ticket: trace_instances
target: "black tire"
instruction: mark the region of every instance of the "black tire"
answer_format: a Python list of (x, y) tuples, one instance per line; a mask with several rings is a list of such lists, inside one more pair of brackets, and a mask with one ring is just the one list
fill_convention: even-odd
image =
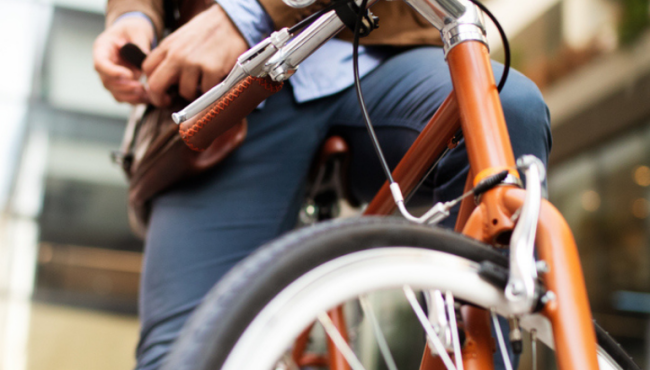
[[(171, 370), (192, 369), (220, 369), (235, 343), (258, 313), (283, 289), (305, 273), (335, 258), (359, 251), (390, 246), (406, 246), (428, 249), (452, 254), (474, 262), (490, 262), (495, 265), (506, 268), (508, 264), (507, 258), (488, 246), (448, 230), (417, 225), (395, 218), (366, 217), (358, 219), (328, 222), (295, 231), (265, 245), (226, 275), (211, 291), (187, 323), (162, 368)], [(609, 335), (596, 325), (598, 343), (623, 370), (641, 370)]]

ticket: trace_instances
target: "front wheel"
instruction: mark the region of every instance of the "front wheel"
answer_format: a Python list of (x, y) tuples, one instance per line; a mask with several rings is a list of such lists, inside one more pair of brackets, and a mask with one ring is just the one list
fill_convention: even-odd
[[(288, 355), (296, 339), (326, 311), (349, 302), (358, 302), (359, 297), (384, 291), (399, 291), (406, 286), (424, 292), (435, 291), (450, 292), (457, 301), (506, 313), (508, 305), (502, 290), (479, 275), (481, 263), (487, 262), (505, 269), (508, 264), (507, 258), (485, 245), (447, 230), (416, 225), (392, 218), (363, 218), (351, 220), (328, 222), (293, 232), (263, 247), (231, 271), (209, 294), (187, 324), (166, 363), (165, 369), (200, 369), (245, 370), (301, 369)], [(599, 346), (600, 369), (639, 369), (609, 336), (597, 327)], [(547, 321), (539, 315), (530, 315), (521, 320), (522, 328), (536, 331), (540, 340), (553, 347), (551, 331)], [(376, 365), (364, 363), (362, 369), (383, 368), (384, 364)]]

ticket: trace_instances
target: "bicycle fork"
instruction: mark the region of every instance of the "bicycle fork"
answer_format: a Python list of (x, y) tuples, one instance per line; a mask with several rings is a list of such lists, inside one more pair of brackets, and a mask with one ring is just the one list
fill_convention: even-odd
[[(535, 240), (540, 258), (549, 266), (543, 278), (548, 295), (542, 313), (551, 321), (558, 363), (560, 370), (579, 369), (598, 370), (596, 342), (585, 284), (574, 238), (566, 222), (558, 211), (547, 200), (542, 200)], [(466, 142), (470, 163), (475, 175), (474, 184), (482, 179), (505, 169), (516, 175), (512, 151), (492, 73), (487, 48), (479, 42), (470, 41), (461, 44), (449, 52), (448, 59), (458, 102), (463, 131), (477, 135), (467, 135)], [(513, 186), (502, 186), (491, 190), (483, 195), (481, 203), (472, 213), (463, 230), (464, 234), (492, 245), (503, 235), (513, 229), (513, 216), (523, 207), (526, 192)]]

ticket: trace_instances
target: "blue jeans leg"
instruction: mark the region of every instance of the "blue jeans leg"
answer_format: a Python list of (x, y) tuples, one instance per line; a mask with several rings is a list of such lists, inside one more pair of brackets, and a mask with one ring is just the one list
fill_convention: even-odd
[[(362, 80), (362, 87), (374, 126), (390, 166), (394, 168), (420, 132), (452, 89), (450, 77), (442, 49), (433, 47), (424, 47), (397, 54)], [(538, 89), (534, 83), (517, 71), (512, 70), (501, 95), (503, 109), (515, 158), (529, 153), (538, 156), (546, 165), (551, 146), (550, 121), (548, 110)], [(365, 129), (353, 90), (346, 90), (343, 95), (344, 102), (332, 122), (334, 130), (341, 133), (350, 141), (353, 152), (351, 173), (353, 193), (363, 200), (369, 201), (385, 180)], [(469, 168), (465, 144), (462, 142), (445, 156), (434, 173), (425, 183), (418, 198), (426, 202), (451, 200), (462, 193)], [(496, 78), (500, 78), (503, 68), (501, 64), (493, 62), (493, 67)], [(456, 218), (451, 215), (442, 226), (453, 227)]]
[(214, 170), (198, 178), (193, 178), (157, 197), (153, 203), (152, 218), (145, 248), (144, 269), (142, 274), (140, 300), (141, 336), (137, 351), (138, 369), (157, 369), (187, 318), (209, 290), (228, 270), (258, 247), (294, 227), (298, 209), (304, 193), (305, 177), (314, 153), (327, 131), (328, 112), (333, 109), (331, 102), (325, 99), (309, 104), (295, 105), (290, 87), (268, 99), (265, 109), (253, 113), (248, 117), (249, 132), (242, 146)]

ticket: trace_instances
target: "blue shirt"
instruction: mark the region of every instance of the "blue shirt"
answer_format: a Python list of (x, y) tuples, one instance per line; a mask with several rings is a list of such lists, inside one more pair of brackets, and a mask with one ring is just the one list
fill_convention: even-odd
[[(293, 88), (294, 96), (297, 102), (305, 102), (337, 93), (349, 87), (354, 83), (352, 55), (352, 43), (336, 39), (332, 39), (315, 51), (311, 56), (301, 63), (297, 71), (289, 80)], [(255, 45), (268, 36), (273, 30), (273, 22), (256, 0), (216, 0), (237, 27), (250, 46)], [(362, 77), (374, 69), (383, 61), (384, 57), (380, 52), (360, 46), (359, 51), (359, 72)], [(121, 18), (131, 16), (147, 16), (139, 12), (125, 13)]]

